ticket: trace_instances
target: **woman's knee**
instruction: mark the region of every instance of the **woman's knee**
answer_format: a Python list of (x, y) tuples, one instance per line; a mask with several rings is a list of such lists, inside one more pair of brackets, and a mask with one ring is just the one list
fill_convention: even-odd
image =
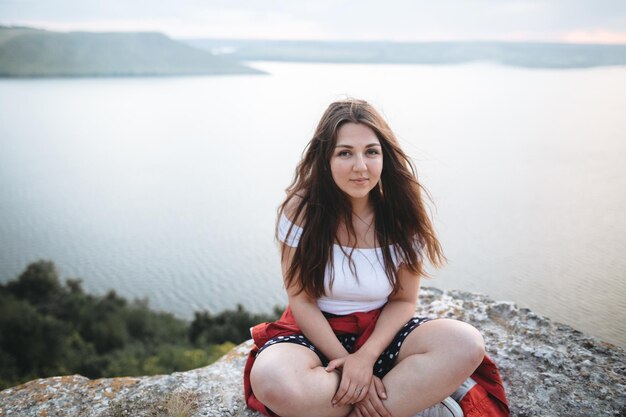
[(292, 410), (297, 409), (307, 402), (307, 392), (306, 381), (307, 373), (321, 364), (317, 355), (307, 348), (295, 344), (281, 343), (265, 349), (257, 358), (251, 370), (250, 382), (256, 397), (267, 406), (281, 415), (280, 410)]
[(484, 340), (480, 332), (473, 326), (467, 323), (455, 320), (455, 334), (453, 340), (456, 355), (471, 368), (475, 369), (480, 365), (485, 355), (485, 345)]
[(485, 351), (485, 347), (483, 338), (479, 331), (474, 327), (467, 323), (452, 319), (437, 319), (423, 324), (411, 333), (415, 333), (410, 336), (413, 347), (407, 346), (407, 350), (401, 353), (401, 357), (409, 353), (431, 353), (444, 356), (450, 360), (457, 361), (475, 369), (480, 364), (484, 357)]
[(280, 368), (269, 366), (266, 364), (255, 364), (251, 370), (250, 379), (251, 385), (255, 395), (261, 402), (270, 408), (275, 411), (280, 410), (289, 409), (301, 402), (304, 394), (300, 388), (301, 384), (297, 381), (290, 377), (290, 372), (281, 372)]

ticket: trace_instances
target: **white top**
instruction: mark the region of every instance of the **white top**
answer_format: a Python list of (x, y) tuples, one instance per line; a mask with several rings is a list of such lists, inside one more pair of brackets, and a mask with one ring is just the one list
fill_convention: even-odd
[[(382, 307), (387, 301), (393, 289), (390, 284), (384, 269), (384, 263), (381, 248), (354, 248), (352, 259), (357, 276), (351, 271), (348, 258), (340, 245), (333, 244), (334, 266), (334, 278), (332, 292), (329, 287), (330, 266), (326, 265), (325, 282), (326, 295), (317, 299), (317, 304), (321, 311), (339, 315), (370, 311)], [(288, 238), (287, 234), (292, 223), (283, 213), (279, 221), (278, 236), (281, 241), (291, 247), (297, 247), (302, 233), (302, 228), (295, 223)], [(393, 246), (391, 253), (393, 260), (397, 267), (399, 262)], [(350, 253), (352, 248), (344, 247), (345, 253)]]

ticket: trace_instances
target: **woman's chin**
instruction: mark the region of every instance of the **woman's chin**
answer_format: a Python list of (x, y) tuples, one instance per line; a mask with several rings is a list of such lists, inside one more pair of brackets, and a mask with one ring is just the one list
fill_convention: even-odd
[(369, 191), (367, 192), (363, 192), (355, 193), (353, 192), (349, 193), (345, 193), (350, 200), (357, 201), (365, 199), (367, 199), (369, 195)]

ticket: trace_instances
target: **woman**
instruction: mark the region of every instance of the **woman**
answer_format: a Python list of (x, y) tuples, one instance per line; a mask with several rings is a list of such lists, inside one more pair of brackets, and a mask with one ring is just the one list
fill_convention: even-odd
[(278, 213), (277, 236), (281, 242), (282, 269), (289, 305), (280, 321), (258, 325), (251, 330), (256, 345), (250, 355), (245, 374), (247, 404), (267, 415), (294, 416), (411, 416), (444, 400), (447, 407), (460, 408), (448, 396), (467, 381), (485, 357), (484, 342), (479, 332), (468, 324), (449, 319), (414, 318), (425, 254), (433, 265), (441, 266), (445, 259), (422, 200), (421, 188), (411, 162), (400, 148), (394, 134), (379, 113), (364, 100), (344, 100), (332, 103), (325, 112), (297, 168), (294, 180)]

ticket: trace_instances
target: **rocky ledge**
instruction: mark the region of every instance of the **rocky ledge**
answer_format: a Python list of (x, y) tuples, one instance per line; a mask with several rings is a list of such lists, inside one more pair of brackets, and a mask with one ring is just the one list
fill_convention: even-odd
[[(451, 317), (471, 323), (481, 331), (485, 339), (490, 357), (498, 364), (507, 392), (513, 416), (626, 416), (626, 364), (624, 350), (611, 344), (606, 343), (508, 302), (496, 302), (482, 295), (459, 291), (443, 291), (432, 288), (422, 288), (418, 314), (434, 317)], [(248, 341), (238, 346), (214, 364), (190, 371), (149, 377), (124, 377), (93, 380), (77, 375), (38, 379), (0, 392), (0, 416), (32, 417), (55, 416), (90, 417), (142, 417), (259, 416), (245, 407), (242, 392), (242, 372), (246, 356), (252, 344)]]

